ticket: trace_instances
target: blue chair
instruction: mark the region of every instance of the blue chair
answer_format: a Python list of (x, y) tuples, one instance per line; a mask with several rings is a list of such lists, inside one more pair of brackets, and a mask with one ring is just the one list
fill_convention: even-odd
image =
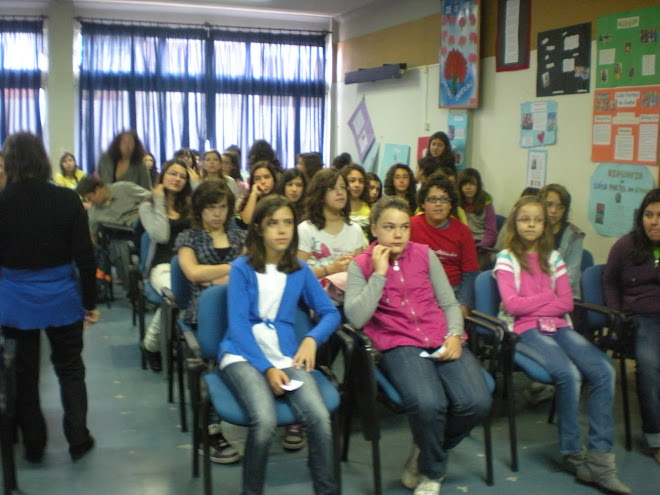
[(507, 217), (503, 216), (505, 215), (496, 214), (496, 225), (498, 233), (500, 232), (503, 226), (506, 221)]
[(627, 378), (626, 359), (634, 359), (634, 343), (635, 335), (634, 322), (622, 313), (605, 306), (602, 281), (605, 264), (590, 266), (583, 272), (581, 280), (582, 301), (575, 301), (576, 310), (580, 310), (584, 312), (582, 320), (583, 328), (579, 329), (583, 334), (602, 350), (606, 352), (611, 352), (613, 359), (618, 359), (620, 366), (620, 381), (622, 389), (622, 400), (625, 430), (625, 444), (626, 450), (630, 451), (632, 447), (629, 401)]
[(186, 352), (183, 345), (184, 340), (183, 332), (192, 332), (192, 328), (186, 324), (183, 317), (191, 296), (191, 287), (190, 283), (181, 269), (177, 255), (171, 258), (170, 264), (171, 268), (171, 289), (163, 288), (163, 303), (161, 307), (161, 335), (166, 347), (166, 361), (168, 381), (168, 401), (173, 404), (174, 372), (174, 363), (176, 359), (176, 372), (178, 380), (179, 404), (182, 431), (187, 432), (187, 424), (185, 400), (184, 368), (183, 363)]
[[(215, 365), (220, 342), (228, 326), (227, 285), (210, 287), (202, 292), (199, 303), (197, 332), (195, 337), (192, 331), (184, 333), (188, 346), (196, 354), (196, 359), (190, 359), (189, 374), (193, 420), (193, 476), (198, 477), (198, 450), (200, 443), (200, 435), (204, 454), (203, 474), (205, 495), (210, 495), (212, 491), (211, 482), (208, 430), (209, 416), (209, 407), (212, 406), (222, 420), (234, 425), (248, 426), (248, 418), (243, 409), (223, 380)], [(339, 385), (327, 368), (321, 371), (317, 369), (311, 373), (318, 385), (326, 406), (332, 415), (337, 480), (340, 481), (338, 460), (339, 444), (338, 424), (341, 400)], [(284, 399), (276, 399), (277, 426), (284, 426), (300, 423), (294, 412)], [(296, 331), (300, 339), (313, 327), (307, 312), (299, 308), (296, 317)]]
[[(346, 407), (344, 429), (342, 461), (347, 461), (348, 456), (352, 414), (353, 409), (358, 411), (361, 422), (361, 430), (366, 441), (371, 441), (374, 491), (376, 495), (382, 495), (382, 483), (380, 457), (380, 414), (378, 410), (378, 402), (382, 403), (397, 414), (405, 413), (403, 401), (399, 393), (382, 371), (378, 365), (380, 354), (375, 348), (367, 335), (345, 323), (344, 330), (355, 339), (352, 363), (348, 372), (349, 382), (348, 388), (351, 407)], [(486, 466), (486, 482), (489, 486), (493, 485), (492, 441), (491, 436), (491, 420), (489, 416), (484, 423), (484, 431)], [(500, 341), (504, 331), (501, 325), (492, 325), (488, 322), (468, 316), (466, 328), (469, 332), (474, 322), (478, 322), (493, 332), (493, 341)], [(491, 393), (496, 389), (493, 375), (484, 369), (484, 376)]]
[(581, 264), (580, 268), (582, 273), (584, 273), (586, 269), (593, 266), (594, 264), (594, 259), (592, 253), (586, 249), (583, 249), (582, 253)]
[[(516, 430), (513, 397), (513, 372), (517, 369), (524, 371), (532, 380), (546, 384), (552, 384), (552, 379), (547, 371), (540, 365), (530, 358), (515, 351), (516, 334), (508, 331), (504, 333), (501, 356), (501, 369), (503, 377), (503, 395), (506, 401), (506, 407), (509, 425), (509, 431), (511, 455), (511, 467), (513, 471), (518, 471), (517, 436)], [(497, 318), (501, 301), (496, 282), (492, 274), (492, 270), (488, 270), (479, 274), (475, 281), (475, 308), (472, 312), (473, 316), (500, 326), (503, 322)], [(488, 337), (488, 331), (478, 324), (477, 332)], [(554, 408), (551, 408), (548, 422), (552, 422)]]

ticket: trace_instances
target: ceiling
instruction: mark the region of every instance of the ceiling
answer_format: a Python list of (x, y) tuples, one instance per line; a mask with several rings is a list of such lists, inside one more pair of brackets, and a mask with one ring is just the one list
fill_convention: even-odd
[[(192, 13), (211, 12), (219, 14), (238, 15), (252, 14), (260, 16), (271, 14), (275, 16), (285, 14), (301, 14), (307, 16), (330, 17), (336, 17), (363, 7), (377, 0), (72, 0), (74, 5), (78, 8), (100, 8), (116, 10), (137, 11), (157, 9), (161, 12), (179, 12), (186, 11)], [(68, 0), (50, 0), (50, 2), (66, 1)]]

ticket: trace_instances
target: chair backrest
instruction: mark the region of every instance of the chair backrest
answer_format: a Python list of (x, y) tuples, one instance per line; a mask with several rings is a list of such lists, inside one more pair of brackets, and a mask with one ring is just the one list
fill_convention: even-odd
[[(202, 359), (216, 359), (219, 345), (228, 327), (228, 314), (227, 303), (228, 285), (219, 285), (206, 288), (200, 295), (197, 324), (197, 335)], [(313, 325), (309, 316), (309, 312), (299, 307), (296, 314), (295, 331), (299, 340), (309, 332)]]
[(503, 226), (506, 221), (506, 217), (504, 215), (496, 214), (496, 223), (497, 231), (500, 232)]
[(171, 259), (170, 265), (171, 267), (171, 289), (174, 294), (176, 301), (176, 303), (181, 310), (187, 308), (191, 295), (191, 284), (183, 272), (180, 266), (177, 255), (174, 255)]
[(146, 266), (146, 262), (149, 250), (151, 240), (148, 233), (146, 231), (141, 234), (140, 240), (139, 263), (139, 268), (140, 272), (144, 273)]
[(582, 254), (581, 263), (581, 267), (580, 265), (581, 272), (583, 272), (588, 268), (593, 266), (594, 264), (594, 259), (592, 253), (586, 249), (583, 249)]
[[(585, 302), (600, 305), (604, 305), (604, 301), (602, 279), (605, 266), (603, 263), (599, 265), (594, 265), (586, 269), (582, 274), (581, 280), (582, 300)], [(601, 328), (606, 325), (607, 321), (605, 316), (601, 314), (591, 311), (587, 311), (587, 323), (590, 328)]]
[(475, 280), (475, 309), (492, 316), (497, 316), (499, 312), (500, 301), (501, 301), (495, 278), (493, 277), (492, 270), (487, 270), (480, 273)]

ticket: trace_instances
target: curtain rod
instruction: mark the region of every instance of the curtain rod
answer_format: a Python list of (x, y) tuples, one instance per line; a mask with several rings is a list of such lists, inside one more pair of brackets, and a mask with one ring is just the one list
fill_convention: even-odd
[(29, 21), (46, 20), (47, 16), (43, 15), (39, 16), (34, 16), (14, 15), (0, 15), (0, 21), (5, 20), (25, 20)]
[(130, 21), (115, 19), (98, 18), (76, 17), (74, 19), (79, 22), (83, 21), (92, 22), (97, 22), (114, 24), (126, 26), (147, 26), (162, 27), (166, 26), (175, 27), (181, 27), (203, 29), (234, 30), (260, 32), (280, 32), (291, 33), (314, 34), (322, 34), (327, 35), (331, 31), (323, 30), (319, 31), (315, 30), (288, 29), (286, 28), (265, 28), (238, 26), (232, 26), (214, 25), (209, 23), (199, 24), (171, 22), (141, 21)]

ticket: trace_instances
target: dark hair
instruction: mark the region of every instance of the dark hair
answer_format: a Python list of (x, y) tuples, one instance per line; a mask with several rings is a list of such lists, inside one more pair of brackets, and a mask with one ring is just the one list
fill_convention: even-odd
[[(148, 157), (151, 157), (153, 164), (152, 168), (147, 170), (150, 176), (152, 187), (158, 184), (160, 180), (160, 174), (157, 167), (157, 162), (154, 155), (150, 152), (146, 152), (143, 161)], [(146, 168), (146, 163), (145, 166)]]
[(462, 186), (467, 183), (475, 183), (477, 190), (472, 202), (472, 211), (479, 216), (483, 211), (490, 196), (484, 190), (480, 173), (475, 168), (467, 168), (459, 173), (458, 184), (458, 190), (459, 206), (465, 209), (466, 201), (462, 190)]
[[(249, 179), (250, 187), (252, 187), (254, 183), (255, 172), (259, 169), (265, 168), (269, 171), (273, 178), (274, 184), (271, 192), (266, 195), (259, 198), (260, 199), (267, 196), (275, 193), (278, 185), (278, 175), (276, 170), (271, 162), (267, 161), (261, 161), (254, 164), (252, 170), (251, 168)], [(249, 199), (250, 194), (248, 191), (243, 197), (239, 205), (238, 210), (242, 212)]]
[(238, 157), (238, 161), (239, 169), (240, 169), (241, 160), (242, 156), (241, 148), (238, 145), (232, 144), (225, 149), (226, 152), (231, 152), (235, 153)]
[(450, 215), (457, 217), (458, 194), (454, 183), (442, 173), (438, 172), (430, 176), (421, 187), (418, 193), (417, 198), (419, 208), (424, 212), (424, 204), (431, 188), (436, 187), (445, 191), (449, 197), (451, 202), (451, 206)]
[(292, 211), (294, 218), (293, 237), (277, 266), (277, 270), (287, 274), (294, 272), (302, 268), (300, 262), (297, 257), (298, 243), (298, 235), (296, 226), (296, 211), (292, 204), (285, 197), (278, 195), (271, 195), (259, 200), (254, 211), (253, 220), (248, 229), (246, 239), (247, 257), (247, 262), (259, 273), (265, 273), (266, 252), (263, 240), (263, 225), (264, 221), (270, 218), (275, 212), (281, 208), (287, 207)]
[(66, 177), (66, 172), (62, 164), (64, 160), (68, 157), (70, 157), (73, 159), (75, 167), (73, 174), (73, 177), (76, 182), (78, 182), (78, 180), (76, 176), (75, 171), (78, 167), (77, 166), (77, 162), (74, 155), (70, 152), (64, 152), (61, 156), (59, 160), (59, 165), (61, 174)]
[(416, 184), (414, 175), (411, 169), (406, 164), (398, 163), (391, 166), (387, 173), (384, 185), (384, 194), (388, 196), (397, 195), (394, 185), (394, 177), (397, 170), (401, 169), (405, 171), (409, 174), (409, 184), (405, 194), (405, 199), (409, 204), (411, 215), (417, 210), (416, 191)]
[(49, 159), (44, 147), (42, 139), (34, 134), (26, 132), (20, 132), (8, 136), (4, 142), (2, 149), (4, 156), (5, 163), (4, 167), (7, 180), (7, 184), (15, 183), (26, 179), (33, 178), (45, 181), (51, 180), (52, 171)]
[(305, 166), (305, 172), (309, 181), (312, 179), (316, 173), (323, 169), (323, 163), (322, 159), (321, 154), (317, 153), (309, 152), (311, 153), (301, 153), (299, 156), (303, 162)]
[(564, 214), (561, 220), (561, 225), (566, 225), (568, 222), (571, 203), (571, 195), (564, 186), (557, 184), (549, 184), (540, 189), (540, 191), (536, 194), (545, 201), (549, 192), (555, 192), (559, 197), (562, 205), (564, 206), (565, 210)]
[(305, 175), (301, 170), (294, 168), (285, 170), (277, 182), (276, 186), (275, 191), (278, 194), (286, 197), (285, 192), (286, 184), (297, 178), (301, 179), (303, 183), (303, 191), (301, 197), (298, 202), (295, 203), (294, 206), (304, 203), (304, 198), (307, 186), (307, 180)]
[[(208, 154), (215, 154), (220, 162), (219, 171), (218, 169), (219, 177), (224, 181), (224, 174), (222, 170), (221, 161), (222, 161), (222, 157), (219, 151), (215, 149), (210, 149), (212, 150), (205, 151), (202, 156), (202, 163)], [(208, 173), (202, 165), (202, 169), (200, 173), (200, 178), (204, 180), (208, 177)]]
[(105, 186), (104, 182), (97, 176), (89, 174), (91, 175), (87, 175), (81, 179), (76, 187), (76, 191), (78, 195), (84, 198), (86, 194), (94, 193), (97, 189)]
[(511, 251), (512, 255), (516, 258), (522, 270), (529, 272), (529, 269), (526, 258), (526, 248), (523, 244), (517, 232), (517, 217), (521, 208), (529, 204), (539, 204), (544, 215), (543, 232), (538, 241), (537, 252), (538, 250), (538, 259), (541, 270), (546, 274), (550, 273), (549, 257), (554, 248), (554, 237), (550, 225), (544, 202), (539, 196), (528, 196), (521, 197), (517, 200), (512, 209), (505, 224), (506, 231), (504, 241), (504, 246)]
[(643, 224), (643, 220), (645, 211), (648, 206), (654, 203), (660, 203), (660, 189), (656, 188), (649, 191), (644, 197), (640, 206), (635, 215), (635, 223), (631, 233), (633, 240), (633, 248), (631, 252), (631, 257), (633, 264), (638, 265), (647, 262), (653, 255), (653, 249), (655, 246), (646, 234)]
[[(307, 194), (305, 206), (306, 206), (307, 218), (317, 229), (322, 230), (325, 226), (326, 220), (324, 214), (325, 200), (325, 196), (329, 189), (334, 188), (338, 179), (341, 177), (345, 184), (345, 179), (337, 169), (332, 168), (319, 171), (310, 182)], [(346, 223), (351, 225), (350, 214), (350, 204), (347, 191), (347, 198), (345, 206), (340, 213)]]
[[(176, 165), (183, 167), (186, 172), (186, 183), (182, 189), (182, 190), (175, 194), (174, 209), (182, 217), (186, 217), (190, 216), (191, 209), (190, 202), (190, 198), (192, 194), (192, 188), (190, 182), (190, 176), (186, 165), (182, 160), (174, 159), (164, 163), (161, 168), (160, 179), (160, 183), (163, 183), (163, 178), (166, 172), (171, 166)], [(171, 193), (166, 190), (164, 192), (166, 197)]]
[(427, 155), (418, 160), (418, 170), (424, 175), (425, 180), (439, 170), (440, 166), (437, 160), (433, 156)]
[(136, 163), (141, 164), (146, 153), (145, 147), (144, 147), (135, 130), (124, 130), (117, 134), (113, 139), (108, 148), (107, 153), (111, 159), (115, 167), (117, 163), (122, 157), (120, 147), (121, 140), (124, 135), (131, 135), (134, 141), (134, 148), (130, 158), (130, 163)]
[(210, 180), (200, 183), (192, 195), (192, 216), (191, 227), (199, 229), (203, 228), (202, 211), (208, 206), (219, 203), (222, 199), (226, 198), (227, 202), (227, 217), (223, 225), (225, 231), (229, 230), (233, 216), (235, 203), (235, 197), (233, 193), (227, 186), (225, 182), (218, 180)]
[(232, 166), (230, 173), (229, 171), (229, 176), (236, 180), (242, 180), (241, 171), (240, 173), (239, 155), (233, 151), (229, 151), (225, 150), (221, 155), (221, 160), (224, 156), (228, 157), (231, 162)]
[(522, 192), (521, 193), (520, 197), (528, 195), (538, 195), (540, 189), (536, 187), (527, 186), (529, 187), (524, 188)]
[(187, 154), (191, 157), (191, 168), (196, 171), (198, 166), (196, 156), (191, 149), (187, 147), (183, 147), (174, 153), (173, 158), (177, 159), (181, 159), (183, 157)]
[(367, 173), (367, 180), (368, 184), (367, 184), (366, 188), (369, 189), (371, 180), (372, 181), (377, 181), (380, 185), (378, 196), (376, 200), (380, 199), (382, 197), (383, 191), (382, 182), (379, 176), (376, 174), (369, 172), (371, 173)]
[(248, 169), (251, 171), (254, 166), (259, 162), (263, 161), (267, 161), (271, 163), (276, 172), (280, 172), (282, 168), (274, 150), (268, 141), (261, 139), (254, 141), (248, 153)]
[(352, 163), (352, 158), (350, 154), (346, 152), (343, 152), (334, 158), (332, 162), (332, 167), (334, 168), (341, 169), (345, 166)]
[[(359, 199), (367, 204), (369, 201), (369, 193), (367, 175), (363, 167), (355, 163), (351, 163), (343, 167), (340, 171), (344, 177), (348, 188), (348, 176), (352, 171), (356, 171), (360, 173), (364, 180), (364, 186), (363, 191)], [(350, 203), (350, 191), (348, 191), (348, 197)]]
[(410, 216), (411, 215), (408, 204), (403, 198), (396, 196), (384, 196), (374, 203), (371, 208), (370, 219), (371, 225), (376, 224), (383, 212), (388, 209), (396, 209), (406, 213)]
[(449, 166), (456, 172), (455, 164), (456, 160), (455, 154), (453, 150), (449, 139), (446, 133), (439, 131), (431, 135), (428, 143), (426, 152), (426, 156), (431, 156), (430, 150), (431, 142), (436, 139), (440, 139), (444, 143), (445, 147), (444, 151), (437, 157), (433, 157), (440, 165)]

